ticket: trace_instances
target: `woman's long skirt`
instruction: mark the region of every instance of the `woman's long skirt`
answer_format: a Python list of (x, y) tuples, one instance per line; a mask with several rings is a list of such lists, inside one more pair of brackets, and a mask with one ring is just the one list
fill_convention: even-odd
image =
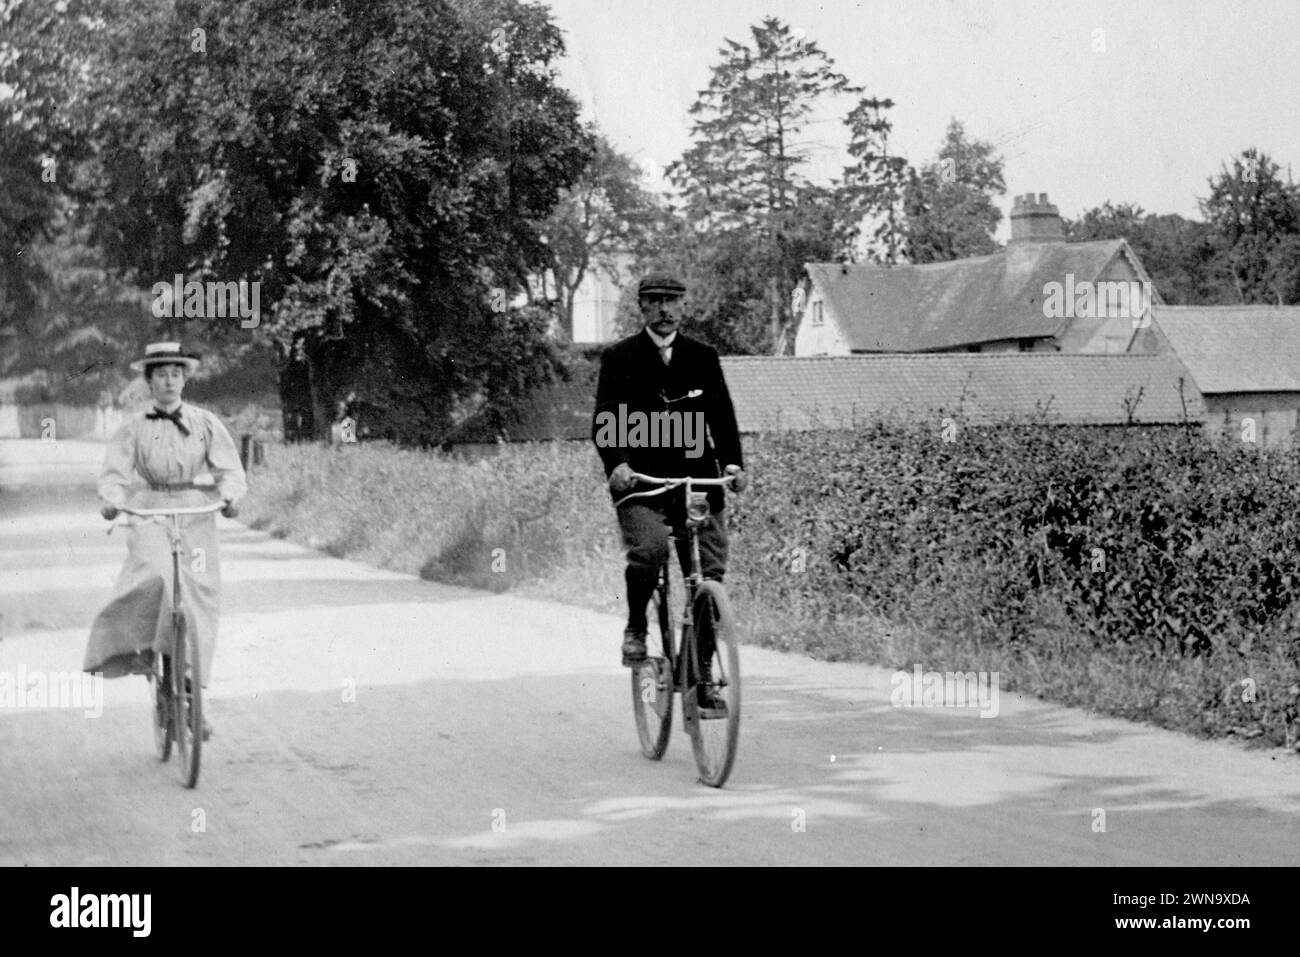
[[(83, 666), (86, 672), (102, 672), (105, 677), (118, 677), (129, 673), (134, 654), (148, 648), (161, 653), (169, 640), (173, 597), (173, 563), (168, 530), (155, 522), (131, 519), (140, 523), (126, 530), (128, 554), (117, 582), (114, 599), (99, 613), (93, 624)], [(210, 679), (218, 627), (221, 586), (215, 515), (181, 516), (182, 544), (179, 560), (183, 612), (191, 641), (199, 648), (202, 684), (206, 686)], [(138, 491), (130, 498), (132, 508), (194, 507), (216, 501), (209, 493), (197, 489), (181, 491)]]

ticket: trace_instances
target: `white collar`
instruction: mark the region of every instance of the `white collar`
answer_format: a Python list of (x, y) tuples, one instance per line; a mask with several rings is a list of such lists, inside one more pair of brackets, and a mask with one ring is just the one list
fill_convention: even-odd
[(672, 346), (677, 335), (677, 329), (666, 338), (662, 338), (655, 333), (647, 325), (645, 330), (651, 339), (659, 349), (667, 348)]

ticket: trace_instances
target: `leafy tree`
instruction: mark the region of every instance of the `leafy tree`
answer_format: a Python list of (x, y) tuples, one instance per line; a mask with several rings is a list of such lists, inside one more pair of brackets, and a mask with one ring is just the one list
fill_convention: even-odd
[[(12, 101), (0, 101), (0, 121), (0, 260), (6, 265), (0, 271), (0, 336), (14, 341), (31, 333), (33, 316), (40, 287), (48, 279), (32, 251), (32, 243), (48, 234), (50, 222), (56, 213), (55, 192), (42, 184), (40, 148), (36, 138), (13, 121)], [(19, 359), (16, 352), (6, 349), (0, 360), (0, 374), (10, 372)]]
[(893, 155), (888, 141), (893, 125), (885, 113), (895, 105), (891, 99), (862, 98), (844, 121), (851, 131), (848, 151), (856, 164), (845, 169), (839, 200), (847, 211), (845, 246), (851, 258), (864, 218), (875, 222), (875, 226), (868, 249), (868, 257), (879, 263), (892, 264), (898, 260), (906, 240), (902, 206), (905, 189), (915, 173), (903, 155)]
[(261, 343), (278, 353), (287, 430), (323, 435), (337, 397), (353, 392), (373, 434), (431, 443), (479, 405), (514, 401), (521, 382), (543, 382), (557, 370), (557, 356), (536, 316), (494, 313), (495, 290), (526, 291), (528, 277), (549, 262), (540, 225), (589, 160), (591, 147), (572, 97), (555, 86), (552, 65), (563, 49), (560, 34), (544, 8), (515, 0), (376, 2), (102, 0), (89, 4), (73, 49), (85, 51), (63, 100), (82, 104), (75, 126), (84, 146), (84, 170), (71, 188), (90, 194), (95, 217), (92, 239), (124, 277), (143, 289), (182, 273), (186, 280), (260, 281), (263, 316), (257, 330), (204, 322), (204, 330), (233, 348)]
[(12, 372), (44, 371), (50, 399), (90, 404), (115, 397), (127, 383), (126, 361), (138, 355), (147, 337), (149, 313), (138, 289), (117, 279), (105, 266), (102, 254), (88, 242), (90, 227), (71, 207), (56, 216), (50, 239), (38, 239), (26, 250), (42, 275), (23, 334), (15, 338), (15, 348), (6, 355)]
[[(829, 259), (835, 250), (835, 234), (825, 232), (826, 215), (821, 206), (830, 198), (824, 189), (811, 185), (801, 173), (808, 149), (799, 141), (815, 105), (826, 96), (858, 92), (821, 49), (776, 18), (770, 16), (751, 28), (753, 45), (727, 40), (707, 84), (691, 108), (693, 145), (669, 169), (669, 177), (682, 194), (684, 218), (692, 231), (704, 237), (691, 245), (698, 270), (721, 280), (699, 299), (708, 309), (698, 317), (703, 325), (730, 326), (729, 333), (715, 333), (716, 338), (762, 345), (763, 351), (783, 352), (789, 345), (792, 320), (790, 299), (806, 259)], [(743, 318), (720, 310), (724, 294), (745, 302)], [(745, 259), (739, 264), (718, 255), (725, 249)], [(730, 264), (725, 275), (715, 271), (722, 262)]]
[(1278, 305), (1287, 305), (1300, 303), (1300, 234), (1288, 233), (1277, 238), (1268, 253), (1268, 262), (1264, 277), (1264, 285), (1271, 299)]
[(903, 202), (906, 219), (906, 257), (913, 263), (935, 262), (988, 254), (999, 249), (993, 235), (1002, 216), (993, 199), (1005, 193), (1002, 161), (991, 144), (967, 138), (963, 124), (954, 118), (950, 122), (935, 160), (912, 175), (904, 191)]
[[(686, 331), (717, 347), (724, 354), (760, 354), (772, 352), (770, 332), (766, 321), (769, 285), (764, 256), (756, 255), (754, 238), (743, 230), (697, 231), (682, 213), (669, 209), (657, 216), (656, 225), (633, 250), (638, 272), (665, 270), (681, 275), (687, 287), (684, 315)], [(800, 265), (810, 261), (822, 261), (835, 252), (843, 220), (831, 188), (809, 187), (801, 192), (802, 207), (796, 213), (802, 229), (788, 237), (791, 257)], [(624, 289), (615, 318), (615, 327), (623, 336), (640, 330), (642, 323), (633, 283)]]
[(641, 246), (658, 222), (658, 200), (641, 186), (641, 171), (631, 159), (615, 150), (604, 137), (593, 131), (595, 151), (591, 161), (575, 184), (561, 193), (560, 200), (542, 226), (554, 259), (564, 337), (571, 341), (573, 336), (574, 296), (584, 280), (593, 273), (603, 273), (616, 281), (620, 279), (619, 258)]
[(1222, 298), (1227, 290), (1216, 282), (1214, 274), (1217, 251), (1211, 229), (1206, 223), (1171, 214), (1162, 215), (1148, 214), (1135, 204), (1106, 202), (1102, 206), (1087, 210), (1076, 220), (1064, 222), (1066, 235), (1071, 241), (1125, 238), (1145, 266), (1162, 298), (1170, 304), (1208, 304), (1232, 300)]
[[(32, 248), (34, 242), (48, 237), (59, 210), (55, 145), (62, 125), (57, 110), (64, 84), (70, 73), (70, 54), (65, 50), (68, 32), (52, 8), (43, 10), (16, 0), (0, 0), (0, 260), (6, 265), (0, 271), (0, 338), (19, 344), (34, 332), (34, 315), (41, 286), (49, 280)], [(20, 362), (19, 350), (6, 348), (0, 359), (0, 374), (11, 372)]]
[(1238, 303), (1282, 303), (1297, 302), (1296, 241), (1291, 238), (1300, 233), (1300, 189), (1289, 180), (1282, 181), (1279, 165), (1253, 147), (1223, 166), (1219, 175), (1209, 179), (1210, 195), (1200, 203), (1202, 213), (1214, 231), (1220, 251), (1219, 266), (1235, 292)]

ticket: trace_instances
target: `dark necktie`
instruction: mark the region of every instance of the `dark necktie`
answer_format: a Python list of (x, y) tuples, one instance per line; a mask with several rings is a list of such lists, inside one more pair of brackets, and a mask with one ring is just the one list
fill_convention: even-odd
[(181, 419), (180, 408), (178, 407), (170, 413), (164, 412), (156, 408), (145, 416), (150, 420), (169, 420), (177, 427), (184, 436), (189, 436), (190, 432)]

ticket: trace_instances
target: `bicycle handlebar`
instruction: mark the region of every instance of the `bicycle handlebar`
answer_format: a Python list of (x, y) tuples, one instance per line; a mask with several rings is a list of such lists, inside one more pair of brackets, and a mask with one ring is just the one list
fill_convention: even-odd
[(661, 478), (633, 472), (631, 478), (637, 481), (662, 485), (667, 488), (671, 488), (688, 483), (693, 485), (712, 486), (722, 486), (734, 481), (736, 475), (729, 475), (712, 479), (688, 476), (680, 478)]
[(655, 496), (684, 485), (695, 486), (722, 487), (734, 482), (736, 478), (734, 474), (712, 479), (687, 476), (679, 478), (663, 478), (634, 472), (630, 476), (631, 480), (660, 486), (655, 489), (630, 493), (618, 499), (614, 503), (616, 508), (632, 498)]
[(217, 502), (202, 506), (154, 509), (137, 509), (125, 506), (115, 506), (119, 512), (128, 514), (143, 518), (148, 518), (171, 515), (192, 515), (205, 514), (217, 511), (225, 507), (226, 503), (222, 500)]

